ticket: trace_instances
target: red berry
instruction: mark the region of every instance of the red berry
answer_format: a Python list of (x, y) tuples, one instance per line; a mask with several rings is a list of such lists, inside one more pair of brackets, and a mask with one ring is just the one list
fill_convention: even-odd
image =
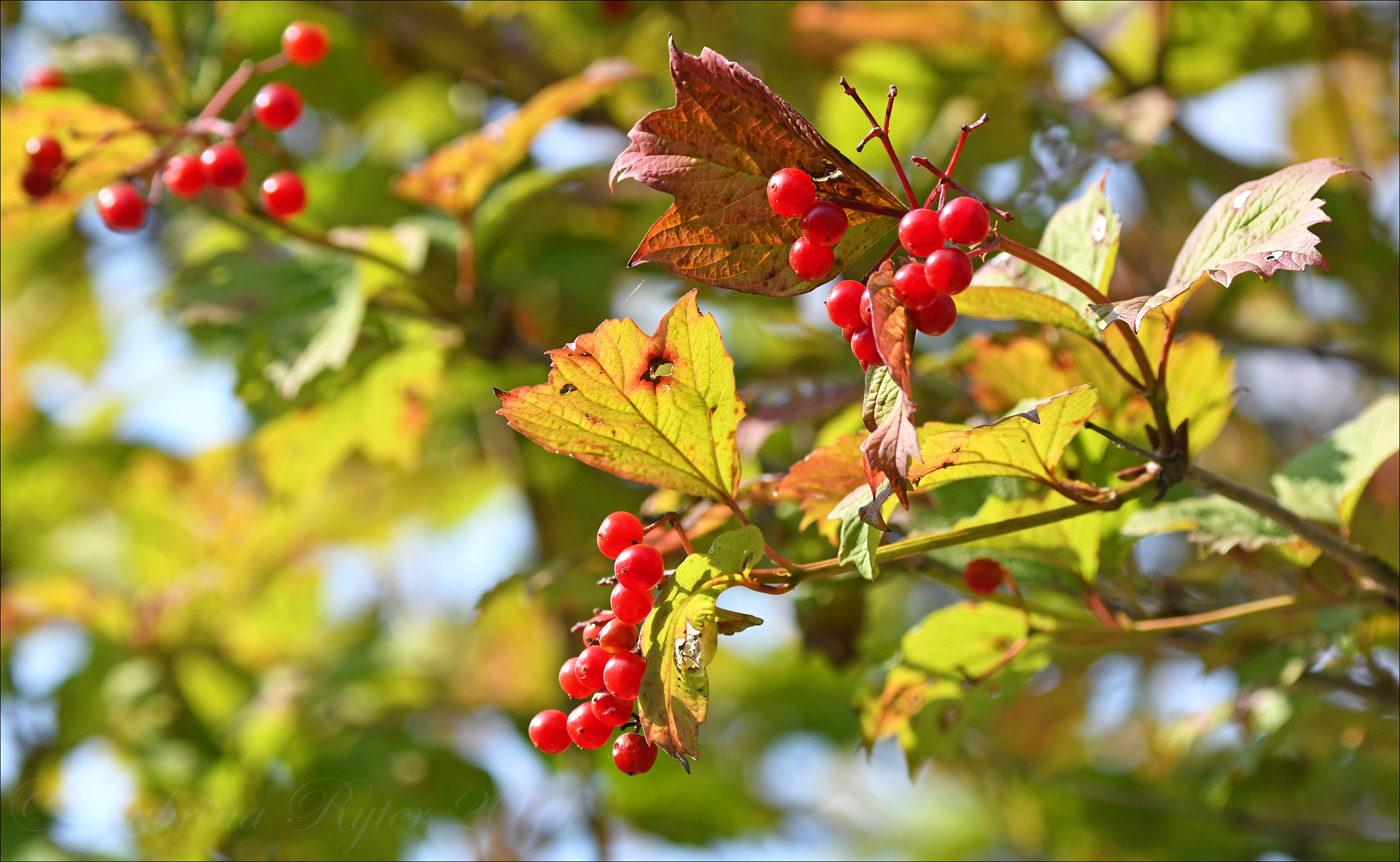
[(976, 594), (986, 596), (996, 591), (1003, 581), (1006, 575), (1006, 571), (998, 561), (988, 558), (978, 558), (969, 562), (965, 567), (964, 576), (965, 582), (969, 589)]
[(21, 179), (21, 185), (27, 195), (33, 199), (42, 198), (50, 194), (53, 188), (53, 174), (51, 170), (44, 170), (37, 167), (30, 167), (23, 175)]
[(45, 135), (30, 139), (26, 144), (26, 150), (29, 156), (30, 166), (49, 172), (55, 170), (63, 161), (64, 154), (61, 146), (57, 140), (50, 136)]
[(815, 183), (808, 174), (798, 168), (784, 168), (771, 175), (767, 188), (767, 198), (771, 208), (780, 216), (789, 217), (800, 217), (815, 201)]
[(609, 652), (615, 654), (630, 651), (636, 646), (639, 632), (637, 625), (614, 619), (603, 626), (598, 636), (598, 645)]
[(612, 590), (610, 604), (617, 619), (631, 623), (641, 623), (651, 611), (653, 604), (653, 594), (648, 590), (633, 590), (619, 584)]
[(590, 702), (586, 702), (577, 706), (569, 715), (567, 721), (567, 730), (569, 738), (582, 749), (591, 750), (599, 748), (606, 744), (612, 733), (612, 728), (600, 721), (595, 715)]
[(632, 590), (649, 591), (659, 583), (664, 574), (664, 562), (661, 554), (653, 547), (643, 544), (637, 544), (624, 549), (616, 558), (614, 572), (620, 585)]
[(247, 176), (247, 162), (240, 149), (232, 143), (225, 142), (213, 145), (201, 153), (200, 160), (204, 170), (205, 177), (209, 184), (219, 188), (233, 188), (239, 186)]
[(937, 291), (949, 294), (958, 294), (967, 288), (971, 281), (973, 272), (970, 259), (966, 253), (957, 248), (941, 248), (928, 257), (925, 267), (925, 273), (930, 284)]
[(61, 88), (67, 85), (66, 76), (55, 67), (47, 64), (36, 64), (28, 68), (25, 72), (22, 79), (22, 89), (26, 92), (47, 89)]
[(548, 754), (558, 754), (567, 749), (571, 743), (567, 724), (569, 719), (561, 710), (550, 709), (539, 712), (530, 722), (528, 733), (531, 742), (540, 750)]
[(579, 682), (591, 691), (604, 688), (604, 671), (608, 662), (614, 655), (600, 646), (587, 646), (575, 660), (574, 671)]
[(842, 330), (843, 337), (849, 344), (856, 333), (867, 326), (866, 324), (861, 324), (854, 327), (844, 327)]
[(576, 668), (577, 664), (577, 658), (570, 658), (561, 667), (558, 678), (562, 689), (570, 698), (581, 699), (588, 698), (599, 686), (589, 686), (579, 679)]
[(934, 292), (934, 300), (924, 308), (910, 310), (911, 321), (918, 331), (931, 336), (938, 336), (944, 334), (951, 328), (957, 317), (956, 305), (949, 294)]
[(254, 112), (259, 122), (266, 128), (272, 131), (280, 131), (292, 125), (300, 116), (303, 105), (302, 98), (296, 89), (286, 83), (274, 82), (263, 86), (256, 95), (253, 101)]
[(602, 629), (614, 618), (611, 611), (603, 611), (598, 614), (584, 627), (582, 635), (584, 646), (598, 645)]
[(646, 668), (646, 660), (637, 654), (629, 652), (612, 656), (605, 667), (604, 678), (606, 689), (616, 697), (626, 700), (636, 700), (642, 678)]
[(861, 361), (869, 366), (881, 366), (885, 364), (878, 352), (875, 336), (871, 327), (867, 326), (856, 331), (852, 337), (850, 342), (853, 354)]
[(321, 62), (328, 53), (330, 43), (327, 31), (322, 25), (310, 22), (299, 21), (291, 24), (285, 29), (282, 38), (283, 52), (293, 64), (306, 67), (313, 66)]
[(861, 297), (867, 293), (865, 285), (853, 280), (844, 280), (833, 286), (829, 292), (826, 301), (826, 311), (832, 323), (843, 329), (860, 325), (860, 309)]
[(109, 185), (100, 190), (97, 196), (97, 210), (105, 225), (111, 230), (121, 232), (130, 232), (138, 230), (144, 223), (146, 212), (146, 203), (128, 183), (118, 182)]
[(809, 206), (804, 212), (801, 218), (801, 227), (804, 237), (821, 245), (830, 246), (838, 242), (845, 235), (849, 223), (844, 209), (833, 203), (826, 201), (817, 201)]
[(959, 197), (947, 203), (939, 213), (939, 227), (943, 235), (952, 242), (964, 245), (972, 245), (982, 240), (990, 228), (990, 220), (986, 208), (972, 197)]
[(295, 215), (304, 209), (306, 198), (305, 188), (300, 178), (295, 172), (286, 170), (276, 172), (265, 179), (261, 185), (260, 194), (261, 203), (266, 212), (276, 218), (287, 218)]
[(834, 261), (833, 250), (828, 246), (820, 245), (804, 236), (797, 239), (790, 250), (789, 257), (790, 268), (802, 281), (817, 282), (823, 279), (831, 269)]
[(594, 716), (602, 723), (611, 728), (620, 727), (632, 717), (633, 702), (620, 699), (607, 692), (599, 692), (592, 697), (591, 705)]
[(898, 233), (901, 244), (913, 255), (925, 257), (944, 245), (944, 238), (940, 231), (938, 214), (932, 210), (920, 208), (912, 210), (903, 216), (898, 227)]
[(906, 308), (913, 310), (926, 307), (939, 295), (928, 282), (923, 264), (911, 263), (903, 266), (895, 273), (893, 286), (897, 297)]
[(613, 757), (615, 765), (627, 775), (636, 775), (646, 773), (655, 763), (657, 756), (657, 748), (649, 743), (637, 733), (627, 733), (619, 737), (613, 744)]
[(872, 319), (872, 308), (870, 295), (868, 291), (865, 291), (860, 298), (859, 313), (862, 325), (867, 326), (871, 325)]
[(174, 156), (167, 163), (162, 173), (162, 180), (166, 187), (176, 196), (183, 199), (191, 199), (201, 191), (206, 181), (203, 165), (197, 155), (185, 153)]
[(623, 550), (634, 544), (642, 542), (643, 536), (643, 528), (639, 520), (628, 512), (614, 512), (605, 518), (598, 530), (597, 541), (599, 549), (607, 558), (616, 560)]

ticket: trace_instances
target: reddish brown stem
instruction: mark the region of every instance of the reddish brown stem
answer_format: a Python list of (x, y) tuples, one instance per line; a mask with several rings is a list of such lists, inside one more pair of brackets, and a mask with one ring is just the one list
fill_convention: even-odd
[(1013, 221), (1014, 217), (1008, 212), (990, 204), (978, 195), (952, 180), (948, 174), (940, 170), (927, 159), (921, 156), (916, 156), (911, 160), (933, 173), (939, 179), (939, 183), (931, 193), (925, 204), (926, 209), (933, 200), (933, 196), (944, 186), (950, 186), (981, 203), (986, 209), (1006, 221)]
[[(945, 173), (950, 179), (954, 171), (962, 149), (970, 132), (984, 124), (989, 117), (985, 112), (972, 124), (961, 125), (960, 136)], [(939, 196), (939, 210), (944, 205), (946, 194), (946, 187), (940, 182), (937, 189)], [(929, 200), (925, 202), (926, 209), (932, 198), (932, 191)]]
[(695, 553), (693, 547), (683, 526), (679, 514), (674, 511), (669, 511), (653, 522), (645, 526), (643, 530), (644, 534), (648, 533), (666, 524), (670, 524), (677, 534), (683, 549), (688, 556)]
[(971, 676), (965, 669), (958, 667), (968, 685), (978, 685), (993, 676), (1007, 665), (1028, 645), (1029, 635), (1024, 635), (1011, 644), (993, 666), (977, 676)]
[(839, 205), (845, 209), (873, 213), (899, 219), (909, 210), (905, 209), (897, 209), (834, 196), (827, 196), (824, 200)]
[(917, 208), (918, 204), (910, 183), (889, 139), (888, 130), (893, 102), (897, 94), (897, 88), (891, 84), (888, 95), (885, 124), (881, 126), (855, 90), (843, 76), (839, 81), (846, 95), (850, 96), (865, 114), (872, 126), (871, 130), (857, 147), (858, 153), (871, 138), (880, 138), (889, 158), (897, 173), (911, 208)]

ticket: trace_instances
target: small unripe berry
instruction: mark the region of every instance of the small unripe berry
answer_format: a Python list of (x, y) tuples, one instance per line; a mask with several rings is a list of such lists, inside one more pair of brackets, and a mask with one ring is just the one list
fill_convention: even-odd
[(595, 717), (602, 723), (611, 728), (620, 727), (631, 718), (633, 706), (632, 701), (622, 700), (607, 692), (599, 692), (592, 697), (591, 706)]
[(576, 669), (577, 663), (577, 658), (568, 658), (561, 668), (558, 677), (561, 688), (570, 698), (581, 699), (588, 698), (598, 686), (590, 687), (580, 680)]
[(571, 741), (567, 726), (568, 718), (561, 710), (549, 709), (539, 713), (530, 721), (528, 733), (531, 742), (541, 751), (548, 754), (558, 754), (567, 749)]
[(1000, 587), (1006, 575), (1004, 567), (996, 560), (989, 558), (978, 558), (971, 561), (966, 565), (964, 573), (965, 583), (973, 593), (984, 596), (992, 594)]
[(881, 366), (885, 364), (879, 354), (875, 336), (871, 327), (865, 326), (855, 332), (850, 341), (853, 354), (862, 362), (869, 366)]
[(48, 89), (62, 88), (67, 85), (66, 75), (51, 64), (36, 64), (28, 68), (23, 75), (21, 87), (26, 92)]
[(127, 183), (119, 182), (108, 185), (98, 192), (96, 205), (99, 215), (109, 229), (119, 232), (132, 232), (138, 230), (144, 224), (147, 206), (139, 194)]
[(817, 201), (809, 206), (804, 212), (801, 218), (801, 227), (804, 237), (821, 245), (830, 246), (840, 241), (847, 231), (849, 223), (844, 209), (833, 203), (826, 201)]
[(866, 294), (866, 287), (858, 281), (844, 280), (833, 286), (829, 292), (826, 301), (826, 310), (829, 318), (833, 324), (844, 329), (861, 325), (860, 309), (861, 297)]
[(600, 646), (587, 646), (575, 660), (574, 671), (579, 682), (591, 691), (604, 688), (604, 671), (613, 654), (609, 652)]
[(913, 255), (923, 257), (930, 255), (945, 243), (940, 230), (938, 214), (932, 210), (920, 208), (909, 211), (903, 216), (898, 227), (898, 233), (901, 244)]
[(809, 282), (819, 282), (828, 274), (834, 262), (834, 255), (831, 247), (818, 244), (803, 236), (795, 241), (789, 253), (789, 263), (792, 270), (801, 280)]
[(925, 273), (930, 284), (937, 291), (949, 294), (959, 294), (970, 285), (973, 273), (971, 262), (967, 254), (960, 249), (944, 247), (928, 257), (925, 267)]
[(61, 146), (57, 140), (50, 136), (44, 135), (27, 140), (26, 148), (31, 166), (47, 172), (53, 172), (63, 161), (64, 154)]
[(614, 743), (612, 751), (614, 762), (618, 769), (628, 775), (636, 775), (646, 773), (655, 763), (657, 756), (657, 748), (649, 743), (637, 733), (627, 733), (619, 737)]
[(618, 584), (632, 590), (649, 591), (657, 585), (664, 575), (664, 562), (661, 554), (653, 547), (643, 544), (636, 544), (625, 548), (616, 558), (614, 569)]
[(942, 233), (949, 241), (963, 245), (972, 245), (982, 240), (990, 228), (990, 219), (986, 209), (980, 202), (970, 197), (959, 197), (947, 203), (939, 213), (939, 226)]
[(330, 45), (328, 33), (322, 25), (310, 22), (300, 21), (290, 24), (285, 30), (282, 37), (282, 48), (289, 61), (296, 65), (306, 67), (313, 66), (321, 62), (327, 55)]
[(957, 314), (956, 305), (949, 294), (934, 292), (934, 300), (924, 308), (910, 310), (911, 322), (918, 331), (931, 336), (939, 336), (947, 332), (956, 320)]
[(577, 706), (569, 715), (567, 721), (567, 729), (570, 739), (582, 749), (591, 750), (599, 748), (606, 744), (612, 733), (612, 728), (600, 721), (595, 715), (590, 702), (586, 702)]
[(26, 194), (33, 199), (43, 198), (52, 192), (54, 183), (52, 171), (31, 166), (21, 177), (21, 185)]
[(609, 652), (615, 654), (631, 651), (636, 645), (639, 633), (638, 627), (634, 624), (624, 622), (620, 620), (614, 619), (603, 626), (597, 637), (598, 645)]
[(223, 142), (212, 146), (201, 152), (200, 159), (207, 182), (216, 188), (233, 188), (239, 186), (247, 176), (247, 162), (240, 149), (232, 143)]
[(654, 598), (650, 590), (631, 590), (619, 583), (612, 591), (610, 601), (612, 609), (617, 619), (630, 623), (639, 624), (644, 621), (652, 609)]
[(893, 288), (901, 304), (912, 310), (922, 308), (929, 304), (939, 295), (928, 282), (923, 264), (912, 263), (902, 266), (894, 275)]
[(167, 163), (162, 172), (162, 182), (177, 198), (190, 199), (198, 195), (206, 183), (203, 165), (198, 156), (187, 153), (174, 155)]
[(286, 170), (276, 172), (265, 179), (260, 187), (260, 199), (264, 209), (270, 215), (278, 219), (288, 218), (295, 215), (304, 209), (306, 198), (305, 188), (300, 178), (295, 172)]
[(771, 208), (780, 216), (796, 218), (802, 216), (806, 209), (815, 202), (815, 183), (808, 174), (798, 168), (785, 168), (776, 172), (771, 176), (767, 186), (767, 198)]
[(255, 116), (264, 127), (272, 131), (280, 131), (294, 124), (301, 114), (303, 103), (299, 92), (290, 85), (278, 81), (263, 86), (256, 95), (253, 101)]
[(632, 514), (625, 512), (614, 512), (606, 517), (598, 529), (597, 540), (599, 549), (607, 558), (616, 560), (620, 553), (631, 545), (642, 542), (644, 532), (640, 521)]
[(612, 656), (605, 667), (604, 680), (606, 689), (616, 697), (626, 700), (636, 700), (641, 681), (646, 668), (646, 660), (637, 654), (628, 652)]

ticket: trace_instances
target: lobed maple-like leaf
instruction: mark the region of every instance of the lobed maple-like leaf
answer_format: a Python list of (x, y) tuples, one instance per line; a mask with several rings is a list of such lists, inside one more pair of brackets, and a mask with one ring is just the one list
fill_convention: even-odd
[[(629, 263), (660, 262), (679, 275), (714, 286), (770, 296), (793, 296), (811, 291), (818, 284), (799, 280), (788, 265), (789, 246), (801, 235), (799, 220), (776, 215), (766, 200), (767, 179), (780, 168), (798, 167), (818, 180), (819, 197), (833, 196), (901, 210), (906, 205), (832, 146), (796, 110), (745, 69), (706, 47), (698, 57), (681, 51), (670, 42), (670, 68), (676, 91), (676, 106), (646, 114), (629, 133), (632, 143), (613, 164), (611, 181), (630, 177), (674, 196), (675, 203), (648, 231)], [(893, 217), (848, 209), (849, 230), (834, 248), (834, 276), (897, 224)]]
[(800, 528), (805, 529), (810, 523), (827, 517), (835, 506), (849, 493), (864, 482), (864, 458), (859, 445), (867, 433), (842, 435), (830, 445), (817, 448), (793, 466), (777, 485), (775, 491), (779, 497), (798, 499), (804, 514)]
[(1310, 264), (1327, 270), (1326, 260), (1316, 249), (1320, 239), (1308, 229), (1314, 224), (1331, 221), (1322, 209), (1325, 202), (1313, 196), (1334, 175), (1363, 172), (1326, 157), (1294, 165), (1270, 175), (1240, 185), (1217, 200), (1193, 229), (1178, 255), (1165, 288), (1154, 294), (1094, 308), (1103, 326), (1123, 318), (1137, 331), (1149, 312), (1210, 279), (1226, 287), (1241, 273), (1253, 272), (1268, 280), (1278, 270), (1300, 271)]
[(513, 428), (551, 451), (565, 454), (626, 479), (721, 501), (732, 499), (740, 476), (740, 457), (734, 436), (745, 406), (735, 393), (733, 366), (713, 317), (700, 313), (693, 290), (680, 299), (649, 337), (630, 319), (604, 321), (594, 332), (579, 336), (572, 344), (548, 352), (553, 362), (547, 383), (496, 393), (504, 403), (499, 411)]

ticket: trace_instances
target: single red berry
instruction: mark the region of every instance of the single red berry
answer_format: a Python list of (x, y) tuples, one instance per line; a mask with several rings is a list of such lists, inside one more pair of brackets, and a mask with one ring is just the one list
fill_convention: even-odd
[(626, 18), (630, 10), (631, 3), (627, 0), (601, 0), (598, 4), (604, 17), (611, 21), (616, 22), (620, 21)]
[(821, 245), (830, 246), (840, 241), (845, 234), (849, 224), (845, 210), (836, 204), (826, 201), (817, 201), (809, 206), (802, 215), (800, 224), (804, 237)]
[(26, 92), (47, 89), (61, 88), (67, 85), (66, 75), (51, 64), (36, 64), (28, 68), (22, 76), (22, 89)]
[(918, 331), (931, 336), (938, 336), (944, 334), (951, 328), (957, 317), (956, 305), (950, 295), (934, 291), (934, 301), (923, 308), (911, 310), (911, 321)]
[(64, 154), (61, 146), (55, 138), (44, 135), (27, 140), (26, 148), (31, 166), (51, 173), (63, 162)]
[(809, 206), (815, 202), (816, 191), (814, 182), (808, 174), (798, 168), (784, 168), (771, 175), (767, 188), (767, 198), (771, 208), (780, 216), (796, 218), (802, 216)]
[(860, 299), (859, 312), (862, 326), (870, 326), (872, 321), (872, 302), (868, 290), (862, 294)]
[(942, 233), (949, 241), (963, 245), (972, 245), (982, 240), (990, 228), (990, 219), (986, 208), (973, 197), (959, 197), (947, 203), (939, 213), (939, 227)]
[(894, 275), (894, 290), (899, 300), (907, 309), (914, 310), (926, 307), (939, 295), (928, 282), (923, 264), (912, 263), (902, 266)]
[(600, 721), (594, 714), (591, 702), (586, 702), (577, 706), (569, 715), (567, 721), (567, 730), (569, 738), (582, 749), (591, 750), (599, 748), (606, 744), (612, 733), (612, 728)]
[(659, 583), (664, 574), (664, 562), (661, 554), (653, 547), (643, 544), (637, 544), (626, 548), (616, 557), (614, 572), (620, 585), (632, 590), (649, 591)]
[(587, 646), (575, 660), (574, 671), (579, 682), (591, 691), (600, 689), (604, 687), (604, 671), (608, 662), (614, 655), (600, 646)]
[(822, 280), (830, 270), (834, 261), (834, 255), (831, 247), (818, 244), (804, 236), (797, 239), (791, 248), (789, 255), (790, 268), (802, 281), (817, 282)]
[(619, 737), (614, 743), (612, 752), (615, 765), (627, 775), (636, 775), (646, 773), (655, 763), (657, 756), (657, 748), (646, 741), (640, 734), (628, 733)]
[(33, 199), (43, 198), (52, 192), (54, 183), (52, 171), (41, 169), (37, 167), (31, 167), (21, 176), (21, 185), (26, 194)]
[(121, 232), (132, 232), (137, 230), (144, 224), (147, 205), (141, 197), (128, 183), (118, 182), (109, 185), (100, 190), (97, 196), (97, 210), (105, 225), (111, 230)]
[(579, 679), (576, 668), (577, 664), (577, 658), (569, 658), (561, 667), (558, 677), (561, 688), (569, 697), (576, 699), (588, 698), (599, 686), (589, 686)]
[(636, 700), (641, 680), (646, 668), (646, 660), (637, 654), (629, 652), (612, 656), (605, 667), (604, 678), (606, 689), (616, 697), (626, 700)]
[(602, 723), (611, 728), (620, 727), (631, 718), (634, 702), (620, 699), (607, 692), (599, 692), (592, 697), (591, 705), (594, 716)]
[(598, 637), (598, 645), (609, 652), (615, 654), (630, 651), (637, 645), (639, 631), (637, 625), (614, 619), (602, 627)]
[(200, 158), (206, 179), (209, 184), (218, 188), (233, 188), (239, 186), (247, 176), (247, 162), (240, 149), (232, 143), (224, 142), (212, 146), (202, 152)]
[(869, 366), (880, 366), (885, 364), (879, 354), (874, 333), (872, 327), (866, 326), (856, 331), (852, 337), (850, 342), (853, 354), (861, 361)]
[(984, 596), (989, 595), (997, 590), (1006, 576), (1006, 572), (1003, 566), (996, 560), (989, 558), (978, 558), (971, 561), (966, 565), (964, 573), (965, 583), (972, 592)]
[(528, 733), (531, 742), (540, 750), (548, 754), (559, 754), (568, 748), (571, 742), (567, 724), (569, 719), (562, 711), (555, 709), (540, 711), (530, 722)]
[(260, 191), (260, 197), (264, 210), (275, 218), (288, 218), (302, 211), (305, 205), (306, 195), (304, 186), (299, 176), (293, 171), (284, 170), (272, 174), (263, 181)]
[(589, 621), (583, 630), (582, 637), (585, 646), (598, 645), (602, 629), (614, 618), (611, 611), (602, 611)]
[(970, 285), (973, 273), (971, 262), (967, 254), (959, 249), (946, 247), (938, 250), (928, 257), (925, 267), (925, 273), (930, 284), (937, 291), (949, 294), (959, 294)]
[(922, 257), (930, 255), (944, 244), (944, 239), (939, 227), (939, 217), (935, 211), (922, 208), (909, 211), (902, 217), (898, 229), (898, 235), (901, 243), (911, 254)]
[(861, 324), (854, 327), (844, 327), (842, 330), (843, 337), (849, 344), (856, 333), (867, 326), (866, 324)]
[(826, 311), (832, 323), (843, 329), (860, 325), (860, 306), (861, 298), (866, 292), (866, 287), (858, 281), (846, 280), (837, 283), (831, 288), (826, 299)]
[(327, 55), (330, 45), (328, 33), (322, 25), (310, 22), (299, 21), (291, 24), (285, 29), (282, 38), (283, 52), (291, 63), (306, 67), (313, 66), (321, 62)]
[(286, 83), (274, 82), (263, 86), (256, 95), (253, 101), (255, 116), (264, 127), (272, 131), (280, 131), (292, 125), (300, 116), (303, 105), (302, 98), (296, 89)]
[(643, 528), (639, 520), (632, 514), (625, 512), (614, 512), (605, 518), (598, 530), (597, 541), (599, 549), (607, 558), (615, 560), (625, 548), (643, 541)]
[(187, 153), (174, 156), (167, 163), (162, 172), (162, 182), (176, 196), (183, 199), (190, 199), (196, 196), (204, 187), (206, 180), (203, 165), (197, 155)]
[(617, 619), (631, 623), (640, 623), (645, 620), (653, 605), (653, 596), (650, 590), (633, 590), (619, 584), (612, 590), (610, 602), (611, 607)]

